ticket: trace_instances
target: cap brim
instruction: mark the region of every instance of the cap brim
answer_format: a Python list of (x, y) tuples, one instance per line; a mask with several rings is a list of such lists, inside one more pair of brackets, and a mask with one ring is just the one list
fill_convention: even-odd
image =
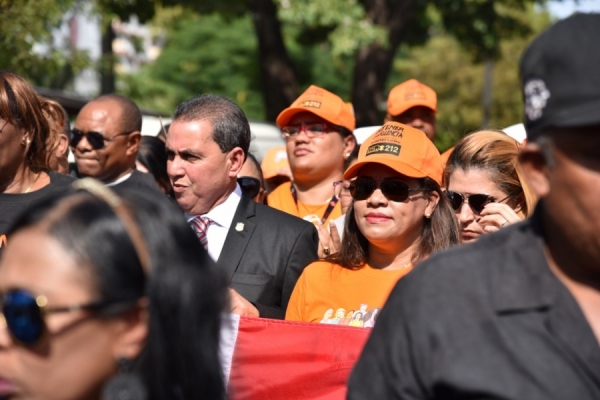
[(428, 176), (424, 173), (404, 163), (398, 162), (393, 165), (384, 162), (376, 161), (361, 161), (363, 162), (358, 162), (353, 165), (346, 170), (343, 177), (345, 181), (353, 178), (357, 176), (360, 170), (363, 167), (368, 164), (379, 164), (387, 167), (392, 169), (397, 172), (408, 177), (417, 178), (423, 178)]
[(411, 103), (405, 103), (403, 107), (397, 107), (393, 110), (389, 110), (390, 115), (395, 116), (397, 116), (405, 112), (411, 108), (421, 106), (421, 107), (425, 107), (435, 112), (433, 113), (438, 113), (438, 111), (435, 107), (431, 107), (429, 104), (425, 104), (421, 102), (413, 102)]
[(309, 109), (298, 107), (293, 108), (288, 108), (282, 111), (279, 115), (276, 120), (276, 124), (281, 128), (288, 125), (292, 118), (297, 114), (304, 112), (310, 113), (320, 117), (328, 121), (329, 119), (319, 113), (319, 110), (315, 109)]

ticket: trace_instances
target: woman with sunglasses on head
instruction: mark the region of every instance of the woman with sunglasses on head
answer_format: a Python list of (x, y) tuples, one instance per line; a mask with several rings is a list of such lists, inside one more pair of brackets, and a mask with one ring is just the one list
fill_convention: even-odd
[(444, 182), (447, 189), (445, 193), (454, 209), (460, 225), (462, 243), (474, 242), (480, 235), (496, 231), (508, 225), (521, 221), (533, 211), (537, 200), (525, 178), (518, 162), (520, 146), (517, 141), (500, 131), (479, 131), (466, 136), (458, 142), (448, 160), (444, 174)]
[(10, 240), (6, 232), (11, 222), (32, 203), (56, 192), (62, 191), (72, 182), (72, 178), (50, 171), (50, 160), (59, 141), (58, 135), (53, 131), (44, 111), (40, 98), (31, 85), (21, 77), (8, 71), (0, 71), (0, 255)]
[(87, 178), (73, 184), (86, 191), (51, 198), (36, 205), (18, 219), (10, 231), (12, 242), (0, 259), (0, 300), (2, 323), (0, 327), (0, 398), (59, 400), (94, 399), (224, 399), (224, 389), (218, 357), (220, 317), (226, 298), (226, 288), (213, 263), (175, 206), (126, 190), (121, 198), (97, 181)]
[(458, 226), (451, 207), (441, 190), (442, 164), (439, 153), (433, 144), (422, 131), (394, 122), (388, 122), (368, 139), (361, 147), (357, 162), (344, 173), (344, 180), (352, 179), (349, 190), (354, 200), (348, 211), (344, 229), (344, 239), (339, 253), (307, 266), (293, 290), (285, 319), (309, 322), (321, 322), (328, 309), (357, 310), (351, 318), (356, 319), (359, 312), (363, 319), (371, 310), (382, 307), (395, 283), (413, 269), (416, 264), (430, 255), (459, 242)]

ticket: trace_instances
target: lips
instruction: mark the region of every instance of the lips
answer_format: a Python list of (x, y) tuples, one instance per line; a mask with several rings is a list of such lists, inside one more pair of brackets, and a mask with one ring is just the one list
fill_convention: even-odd
[(301, 156), (303, 156), (312, 153), (308, 148), (303, 147), (299, 147), (294, 150), (293, 154), (298, 157)]
[(366, 214), (365, 219), (370, 223), (378, 223), (390, 221), (391, 219), (390, 217), (384, 214), (380, 213), (371, 212), (371, 213)]
[(463, 242), (469, 241), (473, 241), (477, 239), (480, 235), (481, 234), (471, 231), (466, 231), (464, 229), (461, 233), (461, 238)]
[(15, 385), (13, 383), (2, 378), (0, 378), (0, 398), (14, 394), (17, 390)]

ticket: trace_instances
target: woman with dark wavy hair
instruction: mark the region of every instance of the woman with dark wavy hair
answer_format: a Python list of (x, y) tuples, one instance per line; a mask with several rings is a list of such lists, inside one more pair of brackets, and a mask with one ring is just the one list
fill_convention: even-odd
[(0, 398), (15, 398), (57, 400), (98, 399), (148, 399), (153, 400), (224, 399), (225, 393), (218, 353), (219, 344), (220, 314), (226, 303), (226, 286), (215, 266), (176, 206), (131, 192), (123, 192), (121, 198), (97, 181), (88, 178), (72, 184), (85, 191), (50, 198), (35, 205), (19, 218), (9, 232), (12, 239), (0, 261), (0, 299), (2, 323), (0, 330)]
[(53, 131), (38, 95), (30, 84), (18, 75), (7, 71), (0, 71), (0, 251), (8, 242), (6, 231), (11, 222), (26, 208), (35, 201), (63, 190), (72, 182), (72, 178), (50, 171), (50, 159), (58, 143), (58, 137)]
[[(372, 315), (371, 310), (382, 307), (395, 283), (409, 272), (420, 261), (432, 254), (459, 242), (458, 226), (452, 208), (440, 188), (443, 166), (439, 152), (422, 131), (394, 122), (388, 122), (362, 145), (357, 162), (345, 172), (344, 179), (352, 180), (349, 189), (354, 201), (347, 212), (343, 239), (340, 251), (324, 260), (313, 263), (305, 269), (294, 289), (287, 310), (286, 319), (309, 322), (323, 322), (325, 313), (330, 309), (354, 310), (350, 325), (363, 326)], [(339, 323), (349, 318), (338, 320), (329, 318), (327, 323)]]

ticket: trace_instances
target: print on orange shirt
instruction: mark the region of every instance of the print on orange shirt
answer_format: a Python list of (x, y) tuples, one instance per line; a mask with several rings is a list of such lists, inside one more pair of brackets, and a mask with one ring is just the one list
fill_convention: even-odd
[(377, 316), (380, 310), (381, 309), (377, 307), (367, 311), (368, 304), (361, 304), (358, 310), (351, 310), (347, 311), (343, 308), (338, 308), (335, 313), (335, 317), (333, 319), (334, 314), (332, 308), (328, 309), (325, 313), (320, 323), (325, 324), (331, 324), (351, 326), (371, 328), (374, 326)]

